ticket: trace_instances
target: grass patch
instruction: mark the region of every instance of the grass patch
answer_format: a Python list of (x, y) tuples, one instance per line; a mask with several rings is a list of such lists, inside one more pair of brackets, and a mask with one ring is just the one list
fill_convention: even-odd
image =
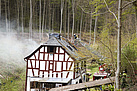
[(88, 70), (89, 69), (91, 70), (86, 72), (92, 73), (92, 76), (91, 74), (90, 79), (93, 79), (93, 75), (94, 73), (99, 71), (99, 65), (98, 64), (94, 64), (90, 66), (88, 66)]

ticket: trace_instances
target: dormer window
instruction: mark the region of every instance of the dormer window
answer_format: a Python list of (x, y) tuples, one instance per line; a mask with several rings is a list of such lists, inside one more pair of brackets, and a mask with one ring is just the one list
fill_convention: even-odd
[(50, 53), (56, 53), (56, 47), (52, 46), (48, 46), (47, 48), (47, 52)]

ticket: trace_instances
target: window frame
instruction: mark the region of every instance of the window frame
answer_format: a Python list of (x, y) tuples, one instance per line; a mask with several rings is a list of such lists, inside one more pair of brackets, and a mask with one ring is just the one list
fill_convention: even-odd
[(56, 47), (54, 46), (47, 46), (47, 53), (53, 53), (51, 54), (56, 53)]

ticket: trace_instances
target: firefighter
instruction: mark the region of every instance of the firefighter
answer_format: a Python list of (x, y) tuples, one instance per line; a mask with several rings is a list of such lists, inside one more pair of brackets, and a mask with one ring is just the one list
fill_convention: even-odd
[(122, 86), (121, 84), (122, 88), (125, 88), (127, 84), (126, 77), (127, 75), (125, 71), (123, 71), (122, 78)]
[(78, 35), (74, 34), (74, 45), (77, 45), (77, 36)]
[(74, 35), (74, 39), (77, 39), (77, 35), (75, 33)]

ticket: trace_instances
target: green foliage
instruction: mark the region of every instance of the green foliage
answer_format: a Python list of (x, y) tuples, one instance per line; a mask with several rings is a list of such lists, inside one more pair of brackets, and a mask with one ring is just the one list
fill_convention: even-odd
[(105, 90), (106, 88), (106, 86), (104, 85), (102, 85), (102, 90)]
[[(133, 45), (127, 45), (123, 50), (122, 60), (121, 64), (122, 62), (122, 70), (127, 69), (128, 69), (128, 72), (133, 72), (129, 70), (132, 70), (130, 64), (128, 63), (132, 61), (135, 61), (136, 59), (136, 52), (137, 54), (136, 50), (135, 50)], [(129, 62), (128, 62), (128, 61), (129, 61)]]
[(6, 79), (1, 79), (0, 91), (24, 91), (25, 83), (25, 71), (22, 69), (17, 69), (14, 74), (13, 72), (12, 75), (5, 78)]
[(102, 85), (102, 90), (104, 91), (108, 90), (106, 91), (114, 91), (114, 85), (108, 84), (110, 85)]

